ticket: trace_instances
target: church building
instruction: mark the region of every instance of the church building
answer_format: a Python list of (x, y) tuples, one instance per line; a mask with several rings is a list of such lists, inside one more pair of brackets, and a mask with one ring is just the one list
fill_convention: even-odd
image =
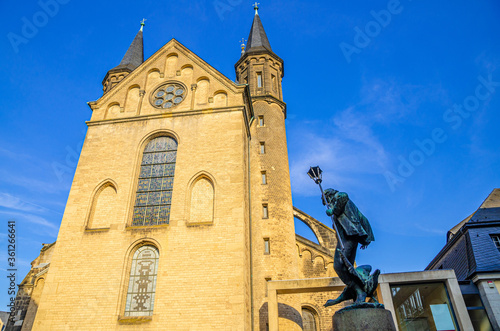
[[(270, 281), (318, 277), (334, 277), (333, 256), (336, 241), (334, 231), (292, 206), (292, 201), (285, 126), (287, 111), (282, 95), (283, 61), (272, 49), (256, 8), (247, 44), (235, 66), (236, 82), (229, 79), (173, 38), (148, 59), (144, 60), (143, 25), (118, 66), (108, 71), (103, 80), (103, 96), (89, 104), (92, 113), (56, 243), (45, 245), (19, 289), (16, 315), (7, 330), (130, 330), (138, 327), (142, 330), (265, 330), (269, 329), (267, 288)], [(331, 294), (282, 294), (278, 303), (280, 330), (326, 330), (331, 328), (331, 317), (337, 308), (322, 306)], [(317, 235), (320, 245), (295, 234), (294, 217), (304, 221)]]
[[(26, 277), (19, 285), (14, 311), (9, 318), (6, 331), (40, 330), (161, 330), (332, 331), (332, 315), (351, 302), (325, 307), (326, 300), (336, 298), (345, 287), (334, 271), (333, 262), (337, 241), (335, 231), (291, 205), (292, 200), (286, 134), (287, 107), (282, 92), (284, 61), (273, 51), (256, 8), (247, 44), (235, 65), (236, 81), (229, 79), (173, 38), (150, 57), (144, 61), (143, 23), (119, 65), (107, 72), (102, 83), (104, 95), (89, 104), (92, 114), (56, 242), (44, 245)], [(435, 270), (380, 275), (376, 296), (391, 314), (398, 330), (474, 330), (454, 270), (439, 269)], [(296, 219), (305, 223), (318, 239), (316, 243), (295, 234), (294, 223)]]

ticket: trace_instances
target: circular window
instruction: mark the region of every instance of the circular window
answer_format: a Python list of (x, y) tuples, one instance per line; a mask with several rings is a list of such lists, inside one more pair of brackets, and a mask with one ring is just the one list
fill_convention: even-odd
[(159, 87), (152, 93), (151, 98), (151, 103), (155, 108), (162, 109), (168, 109), (173, 107), (181, 103), (185, 99), (186, 95), (186, 88), (182, 85), (178, 83), (168, 83)]

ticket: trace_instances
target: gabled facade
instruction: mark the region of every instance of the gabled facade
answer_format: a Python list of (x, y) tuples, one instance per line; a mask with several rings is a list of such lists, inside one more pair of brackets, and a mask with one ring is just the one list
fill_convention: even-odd
[(472, 322), (478, 330), (500, 330), (500, 189), (495, 189), (474, 213), (462, 221), (449, 231), (447, 235), (447, 243), (439, 253), (427, 267), (426, 270), (447, 269), (454, 269), (458, 280), (461, 281), (461, 289), (468, 307)]

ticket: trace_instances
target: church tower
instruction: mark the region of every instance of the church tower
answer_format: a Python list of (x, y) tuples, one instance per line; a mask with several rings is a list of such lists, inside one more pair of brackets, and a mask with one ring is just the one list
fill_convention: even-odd
[(106, 93), (109, 91), (125, 77), (133, 71), (140, 65), (144, 62), (143, 32), (144, 20), (141, 23), (141, 27), (139, 31), (135, 37), (129, 48), (122, 59), (119, 65), (112, 69), (108, 71), (102, 82), (103, 86), (103, 92)]
[[(284, 75), (282, 59), (273, 52), (259, 15), (257, 3), (254, 8), (255, 14), (245, 50), (235, 67), (238, 82), (248, 85), (250, 92), (255, 119), (251, 125), (250, 156), (250, 179), (252, 238), (252, 282), (254, 315), (258, 330), (266, 330), (267, 312), (266, 282), (272, 280), (295, 279), (299, 278), (290, 179), (285, 125), (286, 113), (286, 105), (283, 101), (281, 81)], [(280, 317), (280, 330), (295, 330), (301, 323), (300, 306), (298, 295), (283, 298), (287, 303), (281, 305)]]

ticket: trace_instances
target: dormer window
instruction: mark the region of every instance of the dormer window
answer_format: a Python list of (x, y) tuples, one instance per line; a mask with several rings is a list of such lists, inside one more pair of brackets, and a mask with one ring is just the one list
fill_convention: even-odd
[(491, 237), (496, 247), (499, 251), (500, 253), (500, 235), (492, 235)]

